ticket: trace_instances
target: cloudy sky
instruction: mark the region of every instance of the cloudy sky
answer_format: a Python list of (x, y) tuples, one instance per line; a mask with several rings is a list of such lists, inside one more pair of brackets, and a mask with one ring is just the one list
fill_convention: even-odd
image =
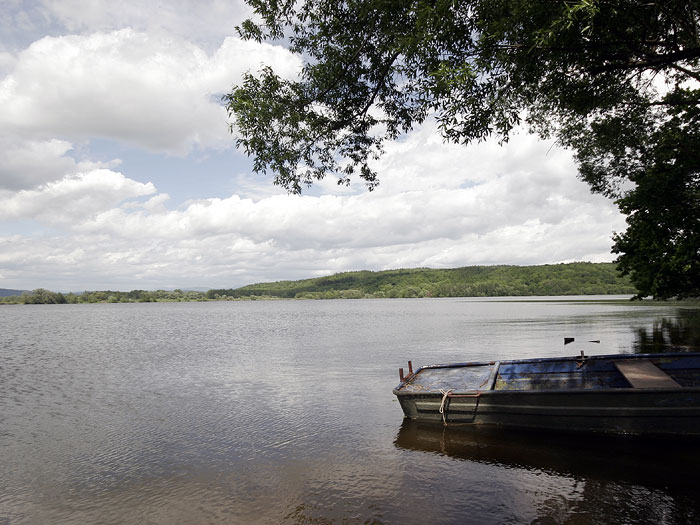
[(238, 81), (242, 72), (268, 64), (290, 78), (297, 73), (301, 60), (281, 47), (238, 40), (234, 27), (250, 14), (244, 3), (228, 0), (171, 0), (167, 2), (92, 0), (4, 0), (0, 16), (0, 288), (77, 290), (235, 287), (254, 282), (312, 277), (348, 270), (411, 267), (446, 268), (482, 264), (535, 264), (577, 261), (610, 261), (611, 232), (624, 230), (624, 219), (609, 200), (592, 194), (578, 178), (570, 153), (522, 133), (502, 148), (490, 142), (464, 147), (443, 144), (431, 121), (387, 148), (386, 154), (377, 164), (381, 185), (370, 194), (360, 182), (345, 189), (328, 179), (300, 196), (287, 195), (266, 177), (251, 173), (251, 161), (235, 149), (220, 97)]

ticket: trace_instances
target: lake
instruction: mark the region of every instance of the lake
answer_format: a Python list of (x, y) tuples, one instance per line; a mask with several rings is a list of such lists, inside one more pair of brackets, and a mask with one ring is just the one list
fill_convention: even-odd
[[(700, 349), (700, 312), (699, 308), (586, 298), (490, 299), (403, 299), (3, 306), (0, 310), (0, 523), (334, 523), (700, 523), (700, 498), (696, 486), (700, 455), (692, 446), (528, 434), (481, 432), (407, 423), (391, 389), (398, 384), (398, 368), (411, 359), (416, 366), (434, 363), (567, 355)], [(576, 337), (577, 343), (563, 347), (563, 337)]]

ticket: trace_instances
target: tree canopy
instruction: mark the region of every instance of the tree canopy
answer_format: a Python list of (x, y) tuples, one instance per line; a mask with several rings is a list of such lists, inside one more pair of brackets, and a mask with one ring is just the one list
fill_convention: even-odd
[(431, 269), (423, 268), (388, 270), (376, 272), (368, 271), (345, 272), (329, 276), (295, 281), (285, 281), (254, 284), (235, 289), (215, 289), (207, 291), (207, 298), (211, 299), (224, 297), (241, 298), (271, 297), (284, 298), (323, 299), (348, 298), (477, 297), (551, 295), (585, 295), (628, 294), (634, 290), (628, 279), (620, 277), (615, 270), (615, 265), (608, 263), (569, 263), (565, 264), (533, 266), (474, 266), (450, 269)]
[[(431, 117), (436, 119), (444, 139), (460, 144), (493, 136), (505, 141), (513, 131), (522, 127), (574, 150), (581, 178), (595, 191), (617, 199), (630, 220), (637, 209), (654, 215), (658, 206), (644, 197), (654, 193), (638, 188), (644, 177), (649, 185), (660, 176), (661, 165), (676, 165), (674, 177), (683, 179), (684, 203), (698, 211), (698, 164), (659, 158), (662, 152), (685, 155), (684, 139), (677, 132), (696, 125), (693, 115), (700, 103), (700, 3), (696, 0), (641, 1), (637, 0), (420, 0), (391, 2), (384, 0), (278, 0), (247, 0), (256, 11), (256, 21), (247, 21), (238, 29), (243, 37), (258, 40), (281, 40), (305, 60), (297, 80), (282, 79), (269, 67), (247, 74), (225, 99), (239, 146), (254, 157), (254, 170), (274, 173), (274, 182), (295, 193), (328, 174), (347, 184), (354, 175), (364, 180), (371, 191), (379, 181), (371, 163), (382, 153), (382, 146)], [(681, 295), (674, 288), (646, 286), (647, 278), (637, 279), (638, 266), (625, 260), (638, 232), (616, 237), (621, 266), (629, 271), (641, 295)], [(691, 260), (677, 267), (696, 270), (699, 256), (697, 244), (684, 251)], [(696, 221), (666, 224), (673, 231), (699, 230)], [(698, 287), (682, 293), (700, 296)], [(672, 213), (663, 218), (673, 222)]]
[(700, 106), (686, 106), (671, 110), (672, 115), (652, 136), (647, 148), (639, 150), (640, 161), (646, 168), (630, 172), (630, 177), (636, 186), (617, 202), (627, 216), (628, 230), (616, 236), (613, 251), (620, 254), (619, 263), (621, 272), (632, 276), (640, 295), (652, 295), (656, 297), (696, 297), (700, 295)]

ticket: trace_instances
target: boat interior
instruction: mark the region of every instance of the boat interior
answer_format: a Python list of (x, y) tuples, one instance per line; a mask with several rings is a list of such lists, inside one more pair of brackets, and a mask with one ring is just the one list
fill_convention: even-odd
[(638, 355), (626, 354), (602, 356), (584, 356), (481, 363), (465, 363), (450, 365), (433, 365), (421, 368), (402, 382), (398, 390), (408, 393), (455, 392), (506, 390), (512, 391), (584, 389), (588, 390), (611, 389), (675, 389), (693, 387), (700, 387), (700, 354), (679, 353), (675, 354), (654, 354)]

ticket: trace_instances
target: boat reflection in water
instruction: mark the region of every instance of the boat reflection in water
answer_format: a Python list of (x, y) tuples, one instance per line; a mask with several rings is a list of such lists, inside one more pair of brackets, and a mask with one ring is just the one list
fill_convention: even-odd
[[(459, 461), (443, 464), (446, 470), (459, 469), (468, 483), (470, 472), (489, 466), (489, 477), (512, 481), (519, 478), (530, 484), (534, 478), (544, 484), (559, 484), (563, 489), (556, 497), (558, 504), (540, 506), (535, 523), (613, 523), (620, 522), (687, 523), (700, 521), (700, 503), (697, 498), (696, 480), (700, 467), (700, 454), (697, 441), (668, 440), (523, 431), (478, 428), (471, 426), (444, 426), (440, 424), (404, 419), (394, 442), (398, 449), (434, 454)], [(522, 491), (538, 493), (538, 486), (527, 486)]]

